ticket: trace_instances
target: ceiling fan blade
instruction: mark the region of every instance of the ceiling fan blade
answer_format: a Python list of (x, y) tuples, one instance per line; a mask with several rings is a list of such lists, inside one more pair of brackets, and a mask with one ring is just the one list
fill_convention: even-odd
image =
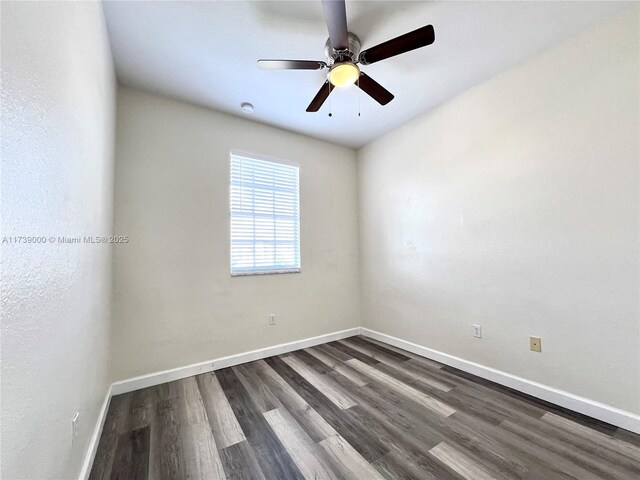
[(368, 49), (360, 53), (359, 62), (364, 65), (368, 65), (379, 61), (388, 58), (419, 48), (432, 44), (435, 40), (435, 32), (432, 25), (428, 25), (395, 38)]
[(369, 76), (362, 72), (357, 82), (357, 84), (361, 90), (362, 90), (370, 96), (375, 100), (382, 105), (388, 104), (395, 96), (392, 94)]
[(322, 0), (322, 5), (327, 26), (331, 45), (334, 50), (343, 50), (348, 48), (348, 31), (347, 26), (345, 0)]
[(298, 60), (284, 60), (262, 59), (257, 61), (260, 69), (271, 70), (289, 69), (298, 70), (321, 70), (327, 68), (327, 63), (320, 61)]
[(321, 107), (328, 97), (331, 92), (335, 87), (327, 80), (320, 89), (309, 105), (306, 110), (308, 112), (317, 112)]

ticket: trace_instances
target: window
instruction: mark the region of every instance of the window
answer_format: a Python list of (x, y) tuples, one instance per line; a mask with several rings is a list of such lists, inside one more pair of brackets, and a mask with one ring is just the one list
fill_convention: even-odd
[(231, 275), (240, 275), (299, 272), (300, 268), (299, 199), (299, 168), (296, 166), (253, 158), (243, 155), (231, 153), (230, 196), (231, 222)]

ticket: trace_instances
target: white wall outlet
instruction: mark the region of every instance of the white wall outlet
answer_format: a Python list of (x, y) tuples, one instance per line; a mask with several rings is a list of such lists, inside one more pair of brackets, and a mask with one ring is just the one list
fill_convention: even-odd
[(482, 338), (482, 329), (481, 325), (475, 324), (473, 324), (473, 336), (477, 338)]
[(275, 314), (270, 314), (269, 317), (269, 325), (276, 325), (277, 321), (277, 315)]
[(72, 418), (72, 432), (71, 443), (73, 446), (78, 435), (79, 421), (79, 411), (76, 411)]

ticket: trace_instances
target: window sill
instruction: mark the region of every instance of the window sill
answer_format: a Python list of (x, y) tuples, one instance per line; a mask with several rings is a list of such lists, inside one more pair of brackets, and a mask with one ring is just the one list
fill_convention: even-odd
[(301, 273), (301, 268), (295, 269), (270, 270), (257, 271), (235, 272), (231, 272), (231, 276), (234, 277), (250, 276), (261, 275), (287, 274), (290, 273)]

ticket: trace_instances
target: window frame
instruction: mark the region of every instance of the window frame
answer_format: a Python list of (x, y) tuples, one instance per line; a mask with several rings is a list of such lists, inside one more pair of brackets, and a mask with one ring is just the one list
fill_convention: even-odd
[[(229, 203), (228, 215), (229, 235), (229, 256), (228, 261), (230, 277), (240, 277), (262, 275), (277, 275), (295, 273), (301, 273), (302, 267), (302, 229), (300, 189), (300, 176), (301, 168), (299, 162), (296, 162), (248, 152), (240, 150), (231, 150), (229, 156), (228, 169), (228, 173), (227, 177), (229, 181), (228, 199)], [(266, 269), (260, 270), (233, 271), (232, 260), (233, 237), (232, 232), (232, 183), (231, 174), (232, 164), (234, 157), (243, 157), (251, 160), (255, 160), (296, 167), (298, 171), (297, 200), (298, 226), (298, 266), (293, 268)]]

